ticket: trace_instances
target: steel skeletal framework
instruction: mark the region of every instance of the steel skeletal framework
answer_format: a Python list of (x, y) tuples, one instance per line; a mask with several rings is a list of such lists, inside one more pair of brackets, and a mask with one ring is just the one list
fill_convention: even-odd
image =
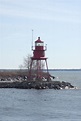
[[(31, 58), (31, 62), (30, 66), (29, 77), (31, 78), (33, 74), (33, 69), (35, 72), (35, 74), (37, 78), (42, 78), (43, 76), (43, 68), (46, 67), (46, 73), (47, 79), (49, 74), (48, 70), (47, 57), (45, 57), (45, 51), (47, 50), (47, 46), (44, 46), (44, 43), (41, 39), (40, 41), (40, 37), (38, 37), (38, 38), (35, 42), (35, 46), (32, 46), (33, 56)], [(35, 63), (35, 67), (33, 67), (33, 63)]]

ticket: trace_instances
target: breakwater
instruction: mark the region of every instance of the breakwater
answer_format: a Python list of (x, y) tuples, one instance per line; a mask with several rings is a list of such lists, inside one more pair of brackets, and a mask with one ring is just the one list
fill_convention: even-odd
[[(75, 88), (71, 83), (63, 81), (62, 82), (60, 81), (56, 81), (55, 77), (52, 81), (52, 79), (48, 80), (43, 77), (42, 79), (37, 79), (34, 77), (33, 79), (29, 80), (27, 75), (27, 71), (21, 71), (23, 72), (16, 70), (18, 71), (1, 71), (0, 74), (0, 88), (13, 88), (28, 89), (71, 89)], [(51, 76), (49, 77), (54, 77), (52, 76)]]
[(56, 81), (30, 81), (26, 80), (28, 81), (12, 81), (14, 82), (8, 81), (0, 81), (0, 88), (14, 88), (27, 89), (70, 89), (74, 88), (73, 84), (72, 86), (71, 83), (67, 82), (62, 81), (64, 82)]

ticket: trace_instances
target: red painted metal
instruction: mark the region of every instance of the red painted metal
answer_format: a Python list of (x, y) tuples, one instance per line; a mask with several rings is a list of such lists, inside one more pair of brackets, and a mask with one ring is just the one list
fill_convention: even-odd
[(48, 75), (48, 70), (47, 57), (45, 57), (45, 52), (47, 49), (46, 45), (45, 47), (44, 44), (44, 43), (41, 39), (40, 41), (40, 37), (38, 37), (38, 38), (35, 42), (35, 47), (32, 47), (33, 55), (31, 58), (30, 70), (30, 74), (29, 74), (31, 78), (32, 74), (32, 69), (33, 61), (36, 61), (36, 67), (37, 65), (36, 69), (37, 75), (35, 76), (40, 77), (38, 76), (42, 77), (42, 72), (41, 74), (42, 69), (41, 65), (43, 60), (44, 61), (45, 61), (47, 73)]

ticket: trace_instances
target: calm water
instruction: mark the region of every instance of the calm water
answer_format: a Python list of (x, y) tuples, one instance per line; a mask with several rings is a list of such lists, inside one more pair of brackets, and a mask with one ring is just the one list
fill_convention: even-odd
[(80, 89), (68, 90), (55, 90), (51, 89), (43, 90), (38, 90), (30, 89), (32, 90), (20, 89), (0, 89), (0, 121), (81, 121), (81, 71), (72, 72), (72, 71), (67, 72), (63, 71), (57, 71), (53, 72), (50, 72), (54, 75), (60, 78), (57, 78), (57, 80), (61, 80), (70, 82), (78, 87)]

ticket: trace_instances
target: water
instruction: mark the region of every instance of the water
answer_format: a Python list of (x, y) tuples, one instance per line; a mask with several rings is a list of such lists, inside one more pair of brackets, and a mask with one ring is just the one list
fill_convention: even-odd
[(57, 81), (64, 81), (69, 82), (75, 86), (77, 86), (80, 90), (81, 88), (81, 71), (51, 71), (50, 73), (55, 76)]
[(57, 80), (65, 80), (71, 82), (77, 86), (79, 86), (79, 89), (57, 90), (50, 89), (42, 90), (36, 90), (32, 89), (28, 90), (24, 89), (0, 89), (0, 121), (81, 121), (81, 84), (81, 75), (79, 71), (77, 72), (69, 72), (61, 71), (55, 72), (57, 71), (51, 73), (60, 78), (57, 78)]

